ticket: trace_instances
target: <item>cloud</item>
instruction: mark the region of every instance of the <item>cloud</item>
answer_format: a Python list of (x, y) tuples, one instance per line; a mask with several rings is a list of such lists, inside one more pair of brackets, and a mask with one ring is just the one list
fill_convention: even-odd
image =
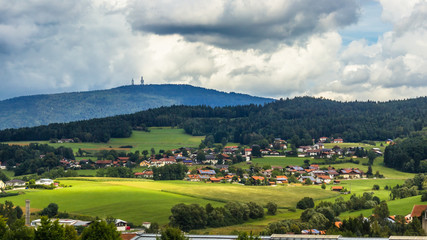
[(303, 37), (308, 37), (315, 33), (321, 33), (352, 24), (357, 21), (359, 14), (359, 8), (357, 2), (352, 0), (347, 1), (313, 0), (301, 1), (297, 0), (285, 1), (281, 0), (269, 1), (243, 0), (234, 1), (216, 0), (209, 1), (187, 0), (177, 2), (168, 0), (148, 1), (133, 1), (128, 19), (134, 30), (164, 35), (177, 34), (184, 36), (189, 41), (198, 41), (226, 48), (261, 47), (260, 43), (269, 40), (269, 43), (285, 41), (290, 43)]
[[(305, 95), (320, 96), (342, 100), (384, 100), (425, 95), (427, 88), (427, 26), (427, 3), (421, 0), (408, 1), (390, 0), (360, 4), (360, 0), (338, 1), (242, 1), (190, 1), (78, 0), (71, 3), (42, 0), (8, 1), (0, 0), (0, 81), (3, 86), (0, 90), (0, 99), (29, 94), (102, 89), (129, 84), (131, 79), (143, 75), (147, 83), (184, 83), (226, 91), (240, 92), (275, 98)], [(358, 17), (380, 12), (385, 24), (373, 24), (376, 32), (386, 25), (385, 31), (376, 38), (357, 35), (357, 29), (369, 27), (369, 20), (358, 21)], [(341, 32), (349, 28), (353, 33), (350, 41)], [(364, 7), (377, 7), (376, 11), (365, 11)]]

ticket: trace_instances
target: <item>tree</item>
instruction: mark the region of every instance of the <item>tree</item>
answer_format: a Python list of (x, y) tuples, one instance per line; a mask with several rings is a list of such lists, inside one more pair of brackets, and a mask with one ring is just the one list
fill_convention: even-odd
[(108, 224), (105, 221), (101, 220), (102, 221), (95, 221), (83, 230), (82, 234), (81, 235), (81, 240), (121, 240), (120, 233), (116, 230), (116, 226), (112, 223)]
[(78, 235), (76, 230), (73, 226), (69, 225), (65, 225), (64, 227), (65, 231), (65, 239), (68, 240), (76, 240), (78, 239)]
[(149, 233), (155, 233), (155, 234), (159, 233), (160, 227), (158, 223), (156, 222), (152, 222), (154, 223), (151, 223), (149, 228), (145, 230), (147, 231), (144, 232)]
[(1, 239), (4, 240), (23, 240), (34, 239), (34, 237), (35, 237), (33, 228), (28, 228), (30, 227), (25, 226), (25, 220), (23, 219), (19, 219), (9, 226), (10, 230), (6, 232), (5, 236)]
[(49, 216), (47, 217), (51, 218), (57, 215), (58, 211), (58, 205), (55, 203), (50, 203), (47, 207), (42, 210), (40, 214), (44, 216)]
[(368, 169), (367, 173), (366, 173), (368, 177), (371, 177), (373, 174), (372, 170), (372, 166), (370, 165), (369, 164)]
[(375, 207), (373, 211), (373, 213), (378, 220), (380, 222), (384, 222), (386, 218), (388, 218), (390, 214), (389, 211), (387, 204), (385, 201), (383, 201)]
[(176, 228), (173, 228), (169, 227), (161, 231), (161, 233), (160, 240), (188, 240), (183, 233), (182, 233), (180, 229)]
[(42, 216), (40, 226), (39, 225), (35, 231), (35, 240), (65, 240), (65, 231), (63, 227), (59, 224), (58, 220), (51, 222), (47, 216)]
[(186, 232), (187, 232), (193, 229), (200, 229), (206, 227), (207, 223), (207, 216), (205, 208), (204, 208), (197, 204), (187, 205), (182, 203), (176, 205), (172, 207), (171, 211), (172, 215), (170, 217), (170, 225), (178, 228)]
[(377, 184), (374, 184), (372, 188), (372, 190), (379, 190), (380, 188), (381, 187)]
[(300, 200), (297, 204), (297, 208), (302, 209), (313, 208), (314, 206), (314, 202), (312, 198), (308, 197), (304, 197), (304, 198)]
[(201, 150), (200, 149), (197, 153), (196, 159), (200, 162), (206, 160), (206, 158), (205, 153)]
[(4, 182), (9, 181), (9, 178), (2, 172), (4, 171), (0, 171), (0, 180), (2, 180)]
[(248, 233), (246, 232), (240, 232), (238, 235), (237, 240), (260, 240), (262, 239), (258, 236), (254, 236), (252, 233), (252, 231), (248, 236)]
[(306, 178), (305, 182), (303, 183), (306, 185), (312, 185), (313, 184), (310, 178)]
[(252, 156), (256, 157), (260, 157), (262, 156), (261, 154), (261, 150), (259, 145), (254, 145), (252, 146), (252, 150), (251, 152)]
[(326, 184), (323, 182), (321, 186), (322, 189), (326, 189)]
[(368, 154), (368, 163), (369, 165), (373, 165), (374, 161), (377, 156), (377, 154), (375, 152), (371, 151), (369, 151)]
[(267, 205), (268, 212), (266, 212), (270, 215), (275, 215), (277, 211), (277, 204), (272, 202), (268, 202)]

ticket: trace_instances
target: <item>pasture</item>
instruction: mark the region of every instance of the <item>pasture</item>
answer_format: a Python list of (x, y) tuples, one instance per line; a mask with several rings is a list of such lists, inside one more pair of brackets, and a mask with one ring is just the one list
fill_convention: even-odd
[(60, 179), (61, 184), (72, 185), (72, 187), (62, 188), (51, 190), (21, 190), (26, 194), (10, 197), (4, 200), (14, 201), (14, 205), (25, 206), (25, 199), (31, 199), (31, 208), (42, 209), (52, 202), (58, 204), (61, 211), (78, 214), (103, 217), (112, 216), (138, 224), (144, 221), (157, 222), (161, 224), (167, 224), (171, 207), (179, 203), (184, 203), (188, 204), (197, 203), (203, 206), (210, 203), (217, 207), (228, 201), (235, 201), (246, 202), (253, 201), (264, 205), (270, 201), (276, 202), (281, 207), (294, 207), (297, 201), (304, 196), (308, 196), (318, 199), (325, 199), (339, 195), (331, 191), (323, 190), (316, 186), (305, 186), (301, 187), (289, 186), (279, 186), (275, 187), (265, 186), (253, 187), (234, 184), (214, 184), (179, 181), (157, 181), (133, 179), (93, 178), (76, 178), (72, 179)]
[[(62, 146), (72, 148), (75, 154), (79, 148), (88, 150), (89, 151), (95, 151), (103, 149), (107, 150), (111, 148), (116, 149), (122, 146), (132, 145), (130, 151), (134, 152), (138, 150), (141, 152), (144, 150), (150, 151), (153, 147), (157, 152), (161, 149), (166, 150), (184, 147), (198, 147), (200, 143), (204, 138), (204, 136), (192, 136), (185, 133), (183, 129), (167, 127), (155, 127), (149, 128), (150, 132), (138, 131), (133, 131), (131, 137), (127, 138), (111, 138), (109, 142), (105, 143), (50, 143), (47, 141), (32, 141), (37, 143), (48, 144), (55, 147)], [(9, 144), (24, 145), (28, 145), (31, 141), (27, 141), (23, 142), (6, 142)]]

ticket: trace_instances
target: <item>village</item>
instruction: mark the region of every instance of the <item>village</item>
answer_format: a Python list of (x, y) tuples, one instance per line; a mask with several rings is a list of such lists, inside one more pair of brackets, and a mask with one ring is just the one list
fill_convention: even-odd
[[(175, 164), (181, 164), (187, 166), (188, 170), (185, 174), (185, 181), (217, 183), (231, 183), (249, 185), (264, 185), (297, 184), (339, 184), (341, 179), (356, 179), (368, 177), (366, 173), (357, 168), (347, 168), (337, 169), (323, 162), (310, 164), (310, 161), (315, 161), (319, 159), (326, 159), (331, 163), (345, 157), (352, 159), (360, 157), (366, 157), (368, 151), (361, 147), (354, 147), (342, 148), (337, 145), (344, 142), (342, 138), (330, 139), (322, 136), (314, 145), (294, 147), (289, 150), (287, 141), (277, 138), (263, 149), (258, 145), (253, 145), (249, 148), (242, 146), (229, 146), (199, 149), (183, 147), (166, 151), (161, 150), (159, 154), (154, 154), (137, 158), (130, 156), (122, 155), (113, 160), (100, 159), (95, 161), (84, 159), (80, 161), (61, 159), (62, 166), (66, 169), (79, 169), (83, 168), (104, 169), (112, 167), (126, 167), (135, 168), (134, 177), (141, 178), (154, 179), (153, 169)], [(284, 157), (291, 156), (301, 158), (301, 164), (285, 166), (271, 166), (267, 165), (261, 166), (253, 164), (251, 160), (255, 158), (262, 158), (263, 156), (276, 157)], [(373, 148), (369, 150), (377, 156), (383, 155), (379, 148)], [(324, 148), (324, 142), (337, 143), (333, 148)], [(331, 187), (332, 190), (347, 192), (341, 186)], [(239, 163), (246, 163), (247, 168), (243, 169), (233, 165)], [(391, 143), (390, 139), (385, 142)]]

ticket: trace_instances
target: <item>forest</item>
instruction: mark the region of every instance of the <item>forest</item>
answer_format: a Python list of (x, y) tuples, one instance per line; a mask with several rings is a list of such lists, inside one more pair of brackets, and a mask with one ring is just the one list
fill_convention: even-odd
[(292, 99), (282, 99), (268, 104), (221, 107), (197, 106), (180, 106), (162, 107), (126, 115), (66, 123), (58, 123), (30, 128), (8, 129), (0, 131), (0, 141), (45, 140), (67, 138), (77, 138), (84, 142), (106, 142), (111, 138), (120, 138), (129, 137), (133, 130), (147, 130), (147, 127), (168, 126), (184, 128), (188, 134), (200, 136), (204, 135), (209, 136), (215, 142), (235, 142), (243, 144), (257, 143), (262, 140), (275, 138), (290, 139), (302, 144), (323, 136), (343, 138), (347, 142), (359, 142), (365, 140), (384, 140), (388, 138), (407, 137), (412, 131), (418, 131), (427, 125), (425, 120), (427, 115), (427, 97), (413, 99), (378, 102), (369, 101), (365, 102), (342, 102), (320, 98), (306, 97), (297, 97)]
[(386, 147), (384, 154), (384, 162), (385, 166), (397, 169), (401, 171), (417, 173), (422, 173), (427, 172), (427, 140), (421, 136), (416, 137), (411, 137), (404, 140), (396, 144)]
[(64, 158), (69, 159), (74, 159), (74, 155), (72, 149), (63, 147), (55, 148), (46, 144), (40, 144), (32, 143), (27, 146), (0, 144), (0, 160), (3, 160), (2, 164), (6, 165), (9, 168), (16, 166), (16, 168), (13, 168), (16, 176), (21, 175), (38, 173), (36, 174), (42, 174), (60, 165), (60, 161)]

